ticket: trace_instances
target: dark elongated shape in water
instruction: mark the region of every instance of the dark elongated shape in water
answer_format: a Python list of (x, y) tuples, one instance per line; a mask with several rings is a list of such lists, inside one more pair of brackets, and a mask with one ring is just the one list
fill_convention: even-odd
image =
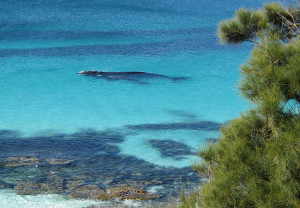
[(141, 72), (137, 71), (123, 72), (109, 72), (97, 71), (94, 70), (90, 71), (81, 71), (76, 74), (82, 75), (91, 76), (108, 80), (122, 80), (133, 81), (142, 84), (148, 84), (145, 82), (143, 82), (138, 79), (159, 78), (168, 79), (172, 81), (176, 81), (188, 79), (185, 77), (171, 77), (163, 75), (153, 73)]

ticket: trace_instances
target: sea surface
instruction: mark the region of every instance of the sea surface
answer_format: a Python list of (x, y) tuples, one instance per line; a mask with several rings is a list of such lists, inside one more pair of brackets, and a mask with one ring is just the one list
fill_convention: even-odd
[[(238, 81), (241, 77), (239, 66), (248, 59), (253, 46), (247, 43), (237, 46), (221, 45), (217, 37), (217, 26), (219, 21), (231, 17), (237, 8), (258, 8), (266, 1), (248, 0), (219, 0), (215, 1), (203, 0), (66, 0), (0, 0), (0, 181), (14, 185), (23, 180), (35, 180), (55, 174), (68, 180), (76, 176), (87, 179), (88, 183), (102, 185), (109, 180), (110, 187), (122, 184), (142, 183), (146, 181), (161, 181), (157, 184), (150, 182), (144, 189), (161, 194), (161, 201), (166, 201), (171, 197), (177, 197), (183, 182), (191, 184), (198, 188), (201, 180), (189, 166), (197, 161), (196, 152), (208, 143), (218, 140), (220, 126), (236, 117), (242, 112), (248, 109), (249, 105), (238, 92)], [(70, 199), (62, 195), (45, 195), (25, 196), (17, 195), (12, 188), (2, 187), (0, 191), (0, 207), (85, 207), (109, 202)], [(18, 156), (34, 157), (44, 161), (55, 160), (69, 160), (73, 163), (65, 167), (52, 165), (7, 167), (2, 165), (8, 158)], [(96, 70), (110, 72), (138, 71), (157, 74), (164, 76), (135, 78), (129, 76), (124, 79), (82, 76), (76, 73), (85, 70)], [(128, 206), (143, 206), (136, 202), (126, 202)]]

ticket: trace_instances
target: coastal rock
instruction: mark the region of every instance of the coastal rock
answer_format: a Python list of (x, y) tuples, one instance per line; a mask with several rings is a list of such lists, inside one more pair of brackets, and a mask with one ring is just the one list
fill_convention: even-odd
[(64, 185), (64, 179), (62, 177), (55, 175), (51, 175), (50, 177), (49, 175), (45, 183), (40, 183), (40, 187), (45, 190), (45, 193), (52, 194), (58, 193), (62, 193), (64, 192), (64, 188), (63, 183)]
[(109, 179), (105, 180), (102, 184), (104, 185), (108, 185), (112, 183), (113, 181), (113, 179)]
[(143, 174), (140, 172), (135, 172), (131, 173), (133, 176), (141, 176)]
[(66, 192), (70, 192), (75, 189), (81, 187), (79, 186), (83, 186), (85, 183), (85, 181), (83, 180), (68, 180), (70, 181), (66, 181), (65, 186), (65, 190)]
[(115, 187), (109, 188), (106, 190), (109, 195), (113, 198), (119, 198), (122, 200), (131, 199), (140, 200), (144, 200), (158, 198), (161, 196), (157, 195), (156, 195), (149, 193), (142, 189), (138, 189), (134, 187), (128, 186), (125, 186), (121, 187)]
[(125, 194), (135, 190), (135, 188), (127, 186), (122, 186), (124, 187), (113, 187), (106, 189), (106, 191), (111, 197), (112, 198), (117, 198), (123, 196)]
[(5, 162), (5, 167), (12, 167), (25, 166), (29, 166), (41, 164), (41, 161), (38, 159), (33, 157), (27, 156), (15, 156), (11, 157), (8, 157)]
[(69, 164), (75, 160), (62, 159), (50, 158), (45, 160), (47, 161), (46, 162), (51, 165), (65, 165)]
[(19, 181), (14, 187), (15, 192), (20, 195), (27, 195), (46, 194), (57, 194), (64, 193), (63, 183), (64, 179), (60, 177), (55, 175), (53, 176), (49, 176), (46, 180), (40, 181)]
[(137, 207), (150, 208), (156, 208), (171, 207), (175, 207), (175, 205), (169, 202), (161, 202), (146, 200), (147, 201), (142, 201), (136, 202), (138, 201), (131, 201), (133, 202), (127, 201), (129, 202), (125, 203), (121, 201), (116, 201), (104, 204), (94, 205), (92, 205), (86, 208), (89, 208), (127, 208)]
[(74, 190), (70, 193), (68, 195), (70, 198), (83, 199), (103, 200), (106, 200), (111, 198), (106, 192), (105, 190), (101, 189), (96, 185), (84, 185)]
[(160, 196), (156, 194), (149, 193), (142, 189), (138, 189), (134, 187), (129, 186), (113, 187), (104, 190), (100, 188), (96, 185), (92, 185), (91, 184), (87, 185), (84, 185), (74, 190), (67, 195), (71, 198), (82, 199), (104, 200), (108, 200), (111, 199), (118, 198), (122, 200), (130, 199), (141, 200), (145, 200), (150, 199), (159, 198)]
[(29, 156), (11, 156), (13, 157), (9, 157), (4, 160), (0, 161), (0, 165), (3, 165), (8, 168), (10, 167), (29, 166), (41, 165), (41, 164), (45, 165), (49, 164), (50, 165), (67, 165), (73, 162), (75, 160), (67, 159), (63, 159), (49, 158), (43, 161), (37, 158)]
[(31, 181), (22, 181), (20, 182), (16, 185), (14, 187), (15, 192), (20, 195), (31, 195), (40, 194), (42, 193), (40, 188), (39, 184)]
[(10, 183), (8, 183), (4, 181), (0, 180), (0, 189), (10, 189), (14, 188), (14, 185)]
[[(20, 194), (32, 194), (61, 193), (67, 195), (73, 193), (73, 195), (80, 190), (79, 188), (89, 184), (97, 185), (97, 189), (101, 189), (102, 196), (81, 196), (81, 198), (114, 199), (128, 198), (145, 199), (149, 198), (144, 191), (137, 195), (133, 188), (124, 189), (125, 185), (139, 190), (147, 190), (147, 192), (153, 192), (152, 186), (160, 185), (164, 188), (157, 191), (163, 198), (164, 201), (171, 192), (175, 197), (180, 191), (180, 186), (173, 183), (179, 180), (178, 176), (182, 176), (182, 182), (190, 181), (198, 186), (200, 180), (196, 172), (189, 168), (160, 167), (134, 156), (120, 154), (108, 149), (116, 143), (119, 143), (124, 140), (126, 135), (120, 132), (106, 131), (102, 132), (87, 130), (74, 134), (54, 135), (42, 137), (34, 136), (27, 140), (18, 137), (10, 138), (9, 141), (1, 143), (1, 155), (0, 162), (2, 173), (2, 179), (6, 181), (12, 181), (15, 187), (10, 184), (2, 184), (2, 187), (10, 187), (15, 188), (16, 192)], [(15, 168), (6, 168), (5, 165), (11, 163), (16, 163)], [(114, 188), (114, 192), (110, 191), (111, 195), (105, 191), (111, 187)], [(150, 198), (155, 198), (151, 194)], [(122, 201), (120, 200), (111, 200), (114, 201)], [(15, 155), (11, 154), (15, 151)], [(145, 203), (141, 201), (137, 203)]]

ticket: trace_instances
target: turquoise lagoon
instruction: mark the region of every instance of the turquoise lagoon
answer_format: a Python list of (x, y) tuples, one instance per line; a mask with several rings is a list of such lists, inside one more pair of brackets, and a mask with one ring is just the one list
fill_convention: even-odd
[[(162, 180), (162, 185), (157, 188), (163, 196), (161, 200), (167, 200), (167, 192), (175, 196), (180, 187), (179, 181), (181, 177), (192, 184), (200, 184), (197, 175), (190, 169), (190, 165), (197, 160), (195, 153), (198, 148), (217, 138), (220, 126), (239, 115), (239, 111), (244, 111), (250, 107), (239, 94), (237, 87), (240, 77), (239, 66), (248, 59), (252, 47), (249, 43), (238, 46), (220, 45), (216, 35), (218, 21), (231, 17), (235, 10), (241, 7), (259, 8), (264, 1), (247, 0), (243, 1), (231, 0), (210, 2), (206, 0), (128, 1), (115, 0), (105, 1), (62, 0), (44, 1), (14, 1), (2, 0), (0, 6), (0, 159), (5, 161), (9, 156), (31, 156), (46, 160), (50, 158), (75, 160), (72, 167), (56, 174), (68, 179), (73, 175), (82, 175), (92, 172), (98, 175), (89, 179), (89, 183), (101, 184), (97, 178), (100, 174), (103, 181), (107, 177), (113, 180), (112, 186), (120, 184), (127, 184), (133, 181), (154, 180)], [(8, 207), (18, 207), (20, 203), (25, 207), (85, 207), (101, 202), (69, 200), (60, 195), (43, 195), (23, 197), (15, 194), (13, 189), (1, 189), (0, 194), (0, 203)], [(142, 79), (140, 83), (129, 80), (106, 80), (76, 75), (81, 70), (122, 71), (140, 71), (159, 74), (171, 77), (185, 77), (185, 80), (174, 81), (167, 79)], [(27, 167), (9, 168), (0, 167), (0, 180), (10, 183), (16, 183), (20, 180), (45, 177), (54, 167), (33, 168)], [(137, 179), (131, 176), (136, 172), (141, 172), (143, 176)], [(150, 185), (144, 189), (154, 190), (158, 185)]]

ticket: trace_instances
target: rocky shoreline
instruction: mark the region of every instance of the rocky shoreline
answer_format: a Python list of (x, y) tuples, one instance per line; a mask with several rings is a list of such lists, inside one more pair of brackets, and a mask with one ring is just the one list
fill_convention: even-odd
[[(19, 195), (59, 194), (71, 199), (79, 199), (84, 200), (86, 199), (103, 201), (107, 201), (110, 203), (103, 205), (94, 205), (88, 208), (113, 207), (131, 207), (131, 205), (127, 205), (121, 202), (123, 201), (132, 200), (145, 201), (140, 203), (140, 206), (145, 207), (164, 207), (169, 206), (169, 202), (164, 198), (164, 194), (147, 191), (146, 187), (153, 186), (161, 186), (164, 182), (160, 180), (136, 181), (130, 181), (130, 183), (121, 183), (115, 184), (113, 179), (101, 180), (101, 182), (93, 181), (89, 180), (89, 177), (81, 176), (76, 174), (71, 177), (63, 177), (61, 173), (57, 172), (50, 172), (47, 174), (43, 174), (42, 177), (32, 176), (27, 175), (22, 179), (27, 178), (24, 180), (17, 180), (13, 183), (2, 180), (0, 180), (0, 189), (14, 189), (15, 193)], [(21, 168), (24, 170), (29, 169), (37, 169), (42, 167), (46, 167), (52, 169), (55, 167), (64, 167), (69, 166), (69, 169), (75, 161), (71, 159), (60, 159), (52, 158), (40, 159), (36, 157), (28, 156), (10, 156), (0, 161), (0, 168), (12, 171)], [(142, 175), (141, 171), (132, 174), (137, 177)]]
[[(71, 134), (61, 134), (45, 136), (35, 136), (26, 138), (19, 136), (16, 132), (8, 131), (0, 131), (0, 189), (7, 189), (14, 190), (15, 194), (22, 195), (57, 194), (70, 199), (78, 199), (83, 200), (88, 199), (111, 204), (121, 204), (116, 207), (126, 207), (125, 202), (133, 200), (143, 204), (142, 207), (163, 207), (170, 202), (170, 198), (178, 198), (181, 188), (198, 188), (201, 181), (197, 173), (189, 167), (181, 168), (159, 166), (130, 155), (122, 154), (117, 144), (122, 143), (127, 135), (117, 131), (101, 131), (87, 130)], [(168, 157), (176, 160), (180, 160), (189, 155), (194, 154), (194, 150), (183, 144), (170, 140), (165, 140), (157, 141), (149, 139), (147, 144), (159, 151), (162, 157)]]
[[(17, 181), (16, 184), (13, 184), (2, 181), (0, 183), (0, 189), (13, 188), (17, 194), (22, 195), (52, 194), (63, 194), (70, 198), (81, 199), (104, 200), (118, 199), (121, 200), (146, 200), (159, 198), (162, 197), (158, 194), (154, 194), (146, 191), (141, 187), (141, 183), (139, 187), (130, 185), (122, 185), (110, 187), (108, 186), (103, 186), (110, 183), (110, 181), (106, 181), (106, 183), (100, 185), (98, 184), (90, 184), (84, 180), (78, 179), (67, 180), (60, 176), (55, 174), (52, 174), (38, 180), (34, 179), (30, 180), (25, 180)], [(74, 160), (53, 159), (55, 158), (44, 160), (44, 161), (34, 157), (26, 156), (16, 156), (12, 157), (9, 157), (1, 162), (1, 165), (7, 168), (22, 167), (30, 166), (37, 167), (41, 165), (65, 165), (70, 164)], [(149, 183), (161, 183), (163, 182), (157, 181), (153, 181)]]

